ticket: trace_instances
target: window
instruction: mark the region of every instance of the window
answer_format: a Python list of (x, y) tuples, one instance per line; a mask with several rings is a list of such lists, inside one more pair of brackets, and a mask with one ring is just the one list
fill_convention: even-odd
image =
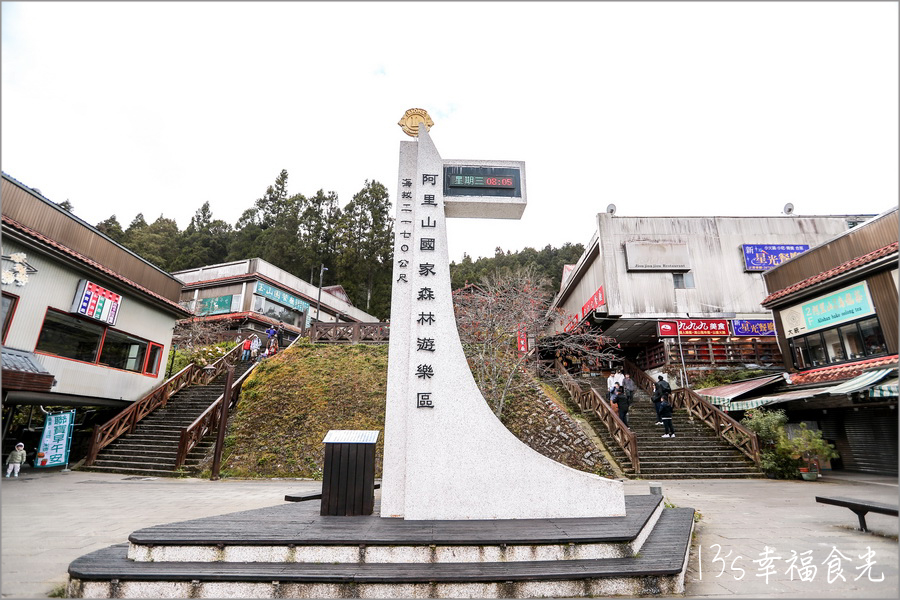
[(873, 317), (867, 319), (795, 338), (790, 341), (795, 367), (800, 370), (887, 354), (887, 348), (877, 318)]
[(684, 273), (673, 273), (673, 277), (674, 285), (675, 289), (695, 289), (693, 274), (689, 272)]
[(147, 343), (120, 332), (110, 330), (107, 334), (100, 357), (100, 363), (106, 366), (136, 372), (141, 372), (144, 366)]
[(2, 295), (2, 342), (5, 343), (8, 330), (18, 301), (19, 297), (4, 293)]
[(159, 368), (163, 352), (163, 346), (151, 343), (148, 355), (147, 363), (144, 372), (149, 375), (157, 375), (159, 372)]
[(306, 326), (306, 313), (285, 307), (270, 301), (258, 295), (253, 295), (254, 301), (253, 310), (258, 313), (263, 314), (273, 319), (302, 328)]
[(35, 350), (41, 352), (107, 367), (155, 376), (159, 375), (159, 368), (163, 347), (123, 332), (106, 327), (97, 322), (48, 309)]
[(44, 352), (76, 360), (88, 362), (96, 362), (105, 329), (102, 325), (61, 313), (50, 310), (47, 314), (39, 336), (36, 351)]

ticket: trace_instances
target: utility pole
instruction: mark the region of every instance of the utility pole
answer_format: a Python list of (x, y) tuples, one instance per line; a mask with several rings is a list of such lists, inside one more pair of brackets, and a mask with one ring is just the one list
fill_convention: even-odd
[(324, 271), (329, 270), (322, 263), (321, 266), (320, 271), (319, 286), (317, 304), (317, 308), (316, 321), (319, 322), (320, 320), (320, 310), (322, 289), (322, 285), (323, 275)]

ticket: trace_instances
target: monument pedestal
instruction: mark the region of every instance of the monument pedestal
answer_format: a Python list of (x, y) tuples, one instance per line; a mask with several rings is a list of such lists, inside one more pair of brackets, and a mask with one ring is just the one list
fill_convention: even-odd
[(70, 564), (68, 597), (97, 598), (134, 597), (217, 598), (229, 597), (360, 598), (503, 598), (671, 595), (682, 593), (693, 522), (693, 509), (664, 509), (661, 496), (626, 496), (628, 517), (470, 521), (409, 521), (372, 516), (332, 517), (319, 515), (316, 502), (290, 503), (275, 507), (146, 528), (130, 534), (128, 542), (86, 555)]

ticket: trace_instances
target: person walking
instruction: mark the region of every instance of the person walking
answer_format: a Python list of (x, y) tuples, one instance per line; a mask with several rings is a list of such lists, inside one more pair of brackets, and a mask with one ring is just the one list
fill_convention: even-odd
[(275, 330), (274, 326), (270, 325), (266, 330), (267, 338), (267, 342), (266, 344), (267, 348), (271, 345), (271, 340), (275, 337), (276, 333), (276, 328)]
[(249, 360), (251, 356), (252, 340), (248, 337), (243, 341), (242, 346), (242, 352), (241, 361), (245, 362)]
[(13, 473), (15, 478), (19, 476), (21, 465), (25, 463), (26, 459), (26, 453), (24, 449), (24, 444), (20, 442), (16, 444), (15, 449), (9, 455), (6, 462), (7, 468), (6, 477), (9, 478), (11, 473)]
[(654, 391), (651, 398), (654, 403), (657, 415), (657, 420), (656, 425), (662, 425), (664, 424), (661, 418), (660, 411), (662, 399), (671, 393), (671, 388), (668, 383), (664, 380), (662, 375), (658, 375), (658, 381), (654, 383)]
[(628, 410), (630, 406), (630, 401), (627, 392), (617, 383), (614, 388), (614, 393), (618, 407), (618, 413), (619, 417), (628, 428), (629, 427), (628, 418)]
[(629, 406), (633, 403), (633, 398), (636, 388), (634, 381), (629, 374), (625, 374), (625, 378), (623, 384), (623, 388), (627, 397)]
[(283, 321), (279, 323), (276, 334), (278, 344), (279, 348), (284, 347), (284, 325)]
[(676, 437), (674, 428), (672, 422), (672, 406), (670, 402), (669, 394), (665, 394), (660, 403), (660, 416), (661, 420), (664, 425), (664, 434), (660, 437), (667, 438), (672, 438)]
[(615, 372), (611, 372), (607, 379), (607, 399), (611, 401), (612, 393), (616, 383), (615, 378)]

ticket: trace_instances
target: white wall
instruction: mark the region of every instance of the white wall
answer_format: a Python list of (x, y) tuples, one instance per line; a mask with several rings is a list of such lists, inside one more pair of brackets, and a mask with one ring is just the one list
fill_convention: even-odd
[(158, 375), (154, 377), (37, 353), (37, 359), (59, 382), (51, 391), (59, 393), (67, 393), (117, 399), (136, 400), (164, 381), (166, 361), (176, 320), (174, 316), (140, 300), (126, 286), (117, 287), (97, 281), (87, 271), (83, 272), (41, 254), (37, 250), (6, 240), (3, 244), (3, 253), (7, 255), (17, 252), (24, 252), (28, 263), (37, 269), (24, 286), (3, 285), (3, 291), (20, 297), (6, 339), (6, 347), (27, 351), (34, 351), (48, 306), (69, 314), (80, 278), (89, 279), (123, 296), (115, 329), (164, 346), (162, 361)]

